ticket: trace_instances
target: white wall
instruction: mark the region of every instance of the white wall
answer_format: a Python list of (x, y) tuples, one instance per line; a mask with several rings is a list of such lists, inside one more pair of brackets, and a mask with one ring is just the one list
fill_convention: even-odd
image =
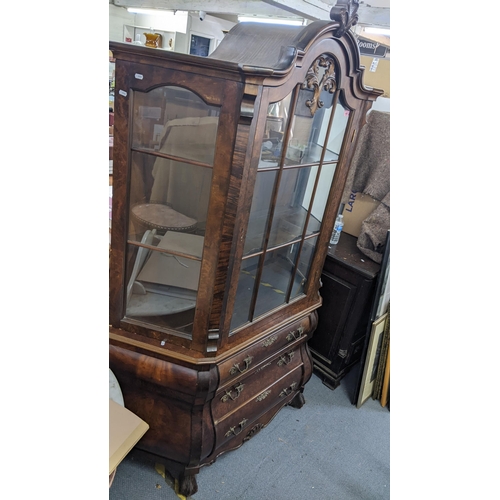
[(390, 98), (382, 97), (381, 96), (377, 98), (377, 99), (373, 104), (371, 109), (380, 111), (385, 112), (390, 112)]
[(128, 13), (126, 9), (109, 4), (109, 40), (114, 41), (123, 42), (123, 26), (128, 24), (129, 25), (134, 24), (135, 15)]
[[(189, 53), (191, 33), (211, 39), (210, 52), (214, 50), (225, 35), (222, 30), (229, 30), (236, 24), (207, 14), (202, 22), (197, 12), (189, 13), (186, 34), (177, 31), (175, 37), (175, 45), (174, 49), (176, 52)], [(123, 25), (131, 25), (145, 27), (150, 27), (160, 31), (164, 30), (161, 17), (149, 16), (138, 14), (129, 14), (126, 9), (109, 4), (109, 40), (118, 41), (123, 42)]]

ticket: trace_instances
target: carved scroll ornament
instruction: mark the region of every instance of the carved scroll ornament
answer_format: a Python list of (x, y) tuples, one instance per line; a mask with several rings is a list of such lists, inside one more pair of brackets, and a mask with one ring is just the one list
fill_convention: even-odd
[(353, 26), (357, 24), (358, 18), (357, 11), (359, 7), (359, 0), (337, 0), (337, 4), (331, 8), (330, 17), (333, 21), (339, 22), (340, 26), (334, 34), (335, 37), (340, 38)]
[(333, 59), (325, 55), (322, 55), (317, 59), (309, 69), (306, 75), (306, 79), (302, 85), (302, 89), (312, 89), (314, 93), (312, 98), (306, 101), (306, 106), (310, 108), (311, 114), (313, 117), (318, 108), (320, 108), (325, 104), (319, 98), (322, 91), (325, 90), (332, 94), (336, 90), (335, 65)]

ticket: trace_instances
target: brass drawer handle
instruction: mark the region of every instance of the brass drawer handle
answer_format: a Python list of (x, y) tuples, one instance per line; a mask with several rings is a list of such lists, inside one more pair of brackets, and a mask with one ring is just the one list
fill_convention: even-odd
[(294, 382), (287, 388), (283, 389), (279, 395), (279, 397), (285, 397), (292, 393), (295, 389), (298, 383)]
[(262, 401), (270, 394), (271, 394), (271, 390), (266, 390), (257, 397), (255, 401), (257, 402), (261, 402)]
[(242, 432), (242, 431), (246, 424), (248, 420), (247, 419), (243, 419), (237, 426), (230, 427), (229, 431), (225, 434), (225, 437), (230, 437), (231, 435), (232, 434), (237, 435)]
[(301, 338), (304, 332), (304, 327), (300, 326), (296, 331), (290, 331), (286, 338), (289, 341), (297, 340), (297, 339)]
[[(238, 385), (234, 386), (234, 388), (233, 389), (229, 390), (226, 390), (226, 393), (221, 399), (222, 402), (226, 402), (230, 399), (233, 401), (237, 399), (240, 395), (243, 390), (244, 386), (243, 384), (239, 383)], [(234, 389), (237, 393), (233, 396), (232, 392), (233, 390)]]
[(243, 373), (247, 370), (248, 370), (250, 364), (253, 358), (252, 356), (249, 356), (243, 360), (245, 364), (245, 366), (242, 370), (239, 366), (239, 363), (235, 363), (231, 369), (230, 371), (230, 375), (233, 375), (237, 373), (237, 372), (242, 373)]
[(280, 356), (280, 358), (277, 363), (278, 366), (281, 366), (289, 364), (292, 360), (294, 356), (294, 351), (292, 351), (287, 354)]
[(270, 346), (277, 340), (278, 336), (276, 335), (273, 336), (265, 340), (262, 344), (263, 347), (268, 347)]

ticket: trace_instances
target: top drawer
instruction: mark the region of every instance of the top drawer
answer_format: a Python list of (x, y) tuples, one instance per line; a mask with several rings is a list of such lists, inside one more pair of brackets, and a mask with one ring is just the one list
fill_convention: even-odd
[(282, 348), (282, 347), (303, 342), (311, 331), (311, 317), (309, 315), (280, 329), (272, 332), (258, 342), (247, 348), (223, 362), (218, 366), (220, 383), (219, 388), (223, 388), (225, 384), (231, 383), (241, 375), (249, 373), (262, 362)]

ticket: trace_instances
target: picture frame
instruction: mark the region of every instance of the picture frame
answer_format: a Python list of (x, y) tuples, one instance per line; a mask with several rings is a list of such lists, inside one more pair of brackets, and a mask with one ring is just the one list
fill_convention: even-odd
[(388, 316), (387, 312), (372, 323), (370, 336), (367, 353), (366, 360), (364, 364), (359, 395), (356, 406), (360, 408), (365, 401), (372, 395), (377, 373), (378, 364), (385, 326)]
[(385, 367), (384, 377), (380, 402), (382, 407), (386, 407), (388, 405), (389, 399), (390, 372), (390, 345), (389, 345), (387, 357)]
[[(363, 367), (367, 359), (368, 344), (370, 339), (371, 329), (371, 324), (384, 315), (381, 312), (386, 313), (387, 309), (383, 311), (382, 304), (388, 305), (390, 298), (388, 283), (390, 271), (389, 267), (390, 253), (390, 229), (387, 233), (385, 246), (380, 269), (377, 279), (377, 283), (375, 293), (370, 312), (370, 320), (368, 323), (360, 362), (360, 366)], [(357, 374), (356, 388), (351, 400), (352, 405), (357, 405), (360, 398), (361, 388), (363, 377), (362, 367)]]

